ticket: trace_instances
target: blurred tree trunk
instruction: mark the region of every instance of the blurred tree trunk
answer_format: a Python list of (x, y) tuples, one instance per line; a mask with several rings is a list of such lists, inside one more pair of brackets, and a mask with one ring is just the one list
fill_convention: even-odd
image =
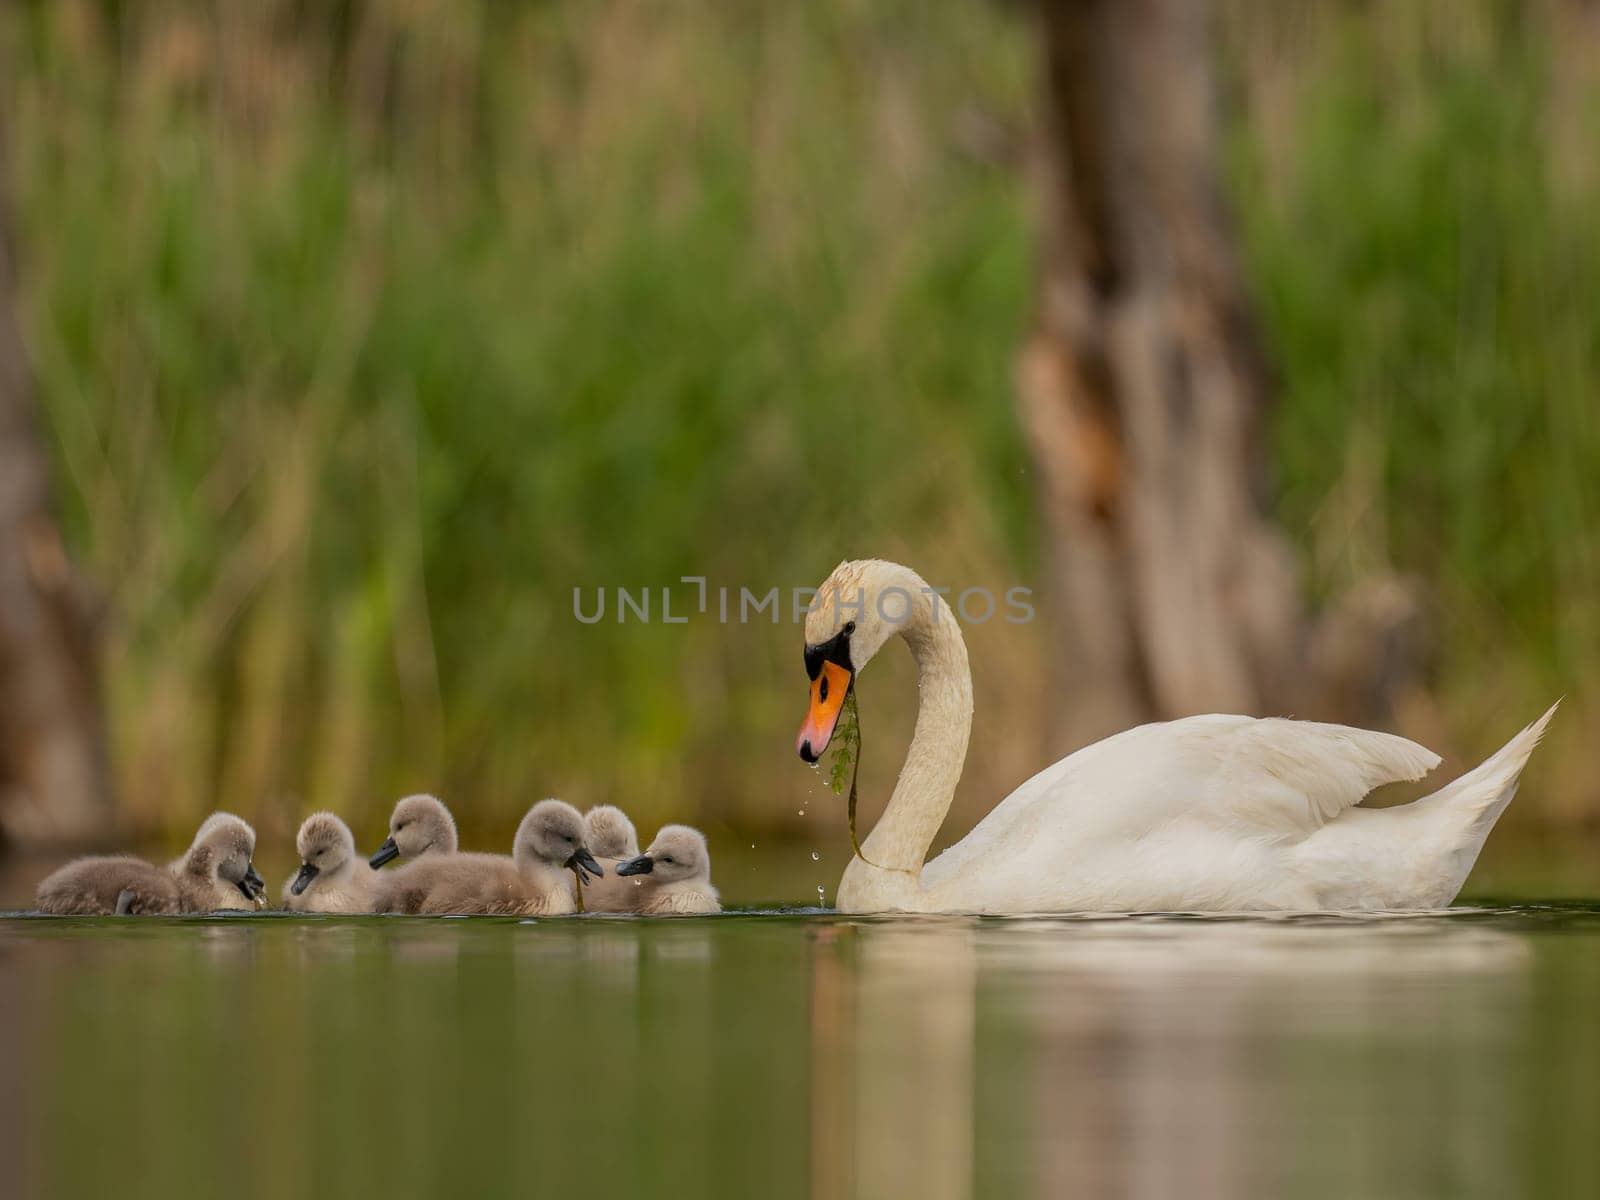
[(0, 840), (30, 845), (97, 840), (106, 837), (111, 811), (91, 629), (83, 598), (51, 511), (49, 469), (34, 417), (31, 381), (16, 314), (16, 288), (5, 147), (0, 137)]
[(1038, 151), (1042, 270), (1036, 324), (1018, 364), (1023, 418), (1043, 482), (1050, 573), (1048, 606), (1063, 693), (1055, 736), (1074, 745), (1142, 721), (1212, 710), (1378, 720), (1410, 660), (1397, 633), (1411, 624), (1412, 602), (1392, 585), (1355, 599), (1320, 629), (1307, 620), (1296, 556), (1268, 517), (1263, 424), (1270, 387), (1249, 313), (1221, 191), (1210, 6), (1201, 0), (1036, 0), (1033, 10), (1042, 51), (1042, 117)]

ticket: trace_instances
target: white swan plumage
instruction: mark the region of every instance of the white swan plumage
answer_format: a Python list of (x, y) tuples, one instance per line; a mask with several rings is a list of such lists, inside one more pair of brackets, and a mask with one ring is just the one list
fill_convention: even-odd
[(1486, 761), (1442, 790), (1409, 804), (1381, 809), (1358, 807), (1372, 788), (1421, 778), (1439, 764), (1439, 756), (1402, 736), (1310, 721), (1211, 714), (1139, 726), (1083, 748), (1039, 772), (998, 804), (964, 839), (928, 863), (923, 861), (953, 798), (971, 732), (972, 692), (966, 649), (955, 616), (914, 570), (878, 559), (840, 563), (820, 588), (806, 624), (806, 659), (813, 699), (796, 748), (812, 763), (825, 751), (845, 697), (861, 670), (892, 635), (904, 638), (918, 663), (920, 702), (911, 748), (884, 813), (846, 869), (836, 897), (840, 910), (989, 913), (1202, 911), (1206, 912), (1426, 910), (1447, 907), (1459, 893), (1493, 824), (1515, 794), (1519, 777), (1555, 706)]

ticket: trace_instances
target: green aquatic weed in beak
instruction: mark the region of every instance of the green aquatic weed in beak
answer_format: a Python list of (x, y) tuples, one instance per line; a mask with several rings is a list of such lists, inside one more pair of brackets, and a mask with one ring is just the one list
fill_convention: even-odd
[(863, 855), (857, 836), (856, 819), (861, 738), (859, 715), (855, 691), (853, 685), (846, 695), (833, 737), (834, 756), (830, 768), (829, 787), (836, 795), (843, 791), (848, 777), (849, 795), (847, 805), (847, 816), (850, 841), (854, 855), (871, 866), (878, 866)]
[(859, 714), (854, 688), (850, 687), (846, 694), (833, 736), (833, 758), (830, 768), (829, 787), (837, 795), (844, 791), (847, 780), (854, 791), (855, 769), (858, 765), (860, 744)]

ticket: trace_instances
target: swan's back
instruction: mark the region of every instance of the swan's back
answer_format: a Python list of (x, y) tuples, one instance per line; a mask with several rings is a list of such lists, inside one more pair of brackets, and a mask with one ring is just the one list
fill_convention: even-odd
[(1220, 723), (1240, 722), (1246, 718), (1207, 716), (1134, 727), (1087, 746), (1042, 769), (1007, 796), (962, 840), (925, 865), (923, 887), (935, 887), (993, 855), (1011, 854), (1029, 845), (1078, 845), (1085, 836), (1135, 836), (1183, 811), (1193, 794), (1192, 781), (1182, 778), (1178, 749), (1180, 736), (1192, 725), (1201, 734)]
[(1299, 881), (1273, 873), (1269, 848), (1299, 842), (1355, 805), (1376, 785), (1419, 777), (1439, 761), (1429, 750), (1398, 736), (1312, 722), (1211, 714), (1132, 728), (1069, 755), (1022, 784), (959, 843), (924, 867), (923, 889), (979, 900), (996, 910), (1078, 906), (1088, 896), (1107, 909), (1125, 895), (1186, 901), (1175, 907), (1295, 907), (1301, 900)]

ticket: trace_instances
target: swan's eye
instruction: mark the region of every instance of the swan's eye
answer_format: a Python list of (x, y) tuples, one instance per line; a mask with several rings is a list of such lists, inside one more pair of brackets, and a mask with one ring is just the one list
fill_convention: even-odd
[(669, 856), (661, 856), (659, 860), (661, 863), (670, 865), (674, 863), (674, 859)]
[(843, 628), (843, 634), (847, 637), (853, 634), (856, 628), (856, 624), (854, 620), (851, 620), (846, 623)]

